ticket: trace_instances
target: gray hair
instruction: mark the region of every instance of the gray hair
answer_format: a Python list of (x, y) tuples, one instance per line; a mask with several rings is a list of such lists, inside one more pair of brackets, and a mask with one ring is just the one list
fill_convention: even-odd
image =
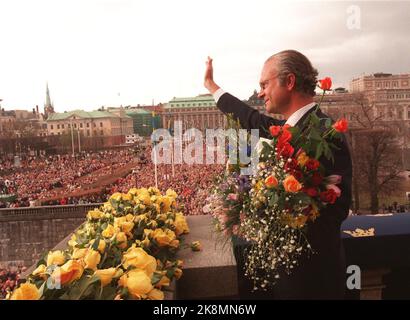
[(312, 65), (308, 58), (304, 55), (296, 50), (285, 50), (273, 55), (267, 59), (266, 63), (275, 60), (278, 74), (278, 78), (281, 85), (284, 85), (287, 75), (291, 73), (295, 75), (295, 91), (312, 96), (316, 95), (315, 94), (315, 88), (316, 88), (318, 72)]

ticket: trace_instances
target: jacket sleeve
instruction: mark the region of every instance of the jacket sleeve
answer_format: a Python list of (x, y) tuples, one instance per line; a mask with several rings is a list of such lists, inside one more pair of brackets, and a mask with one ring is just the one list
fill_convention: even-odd
[(269, 127), (273, 125), (283, 125), (285, 121), (278, 120), (268, 116), (262, 114), (257, 110), (252, 108), (242, 101), (228, 93), (224, 93), (219, 99), (217, 103), (217, 107), (225, 114), (232, 114), (235, 119), (239, 119), (241, 126), (246, 129), (260, 129), (259, 135), (262, 137), (269, 137)]

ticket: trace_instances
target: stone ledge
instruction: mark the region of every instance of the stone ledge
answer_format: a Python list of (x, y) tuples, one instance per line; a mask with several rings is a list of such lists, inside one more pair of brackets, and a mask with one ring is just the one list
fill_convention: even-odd
[(200, 241), (202, 246), (202, 251), (198, 252), (193, 252), (189, 247), (182, 249), (178, 252), (178, 258), (183, 260), (183, 276), (176, 282), (176, 299), (207, 299), (232, 297), (238, 295), (237, 275), (236, 264), (232, 248), (230, 241), (222, 240), (217, 240), (217, 234), (213, 232), (212, 217), (208, 216), (188, 216), (187, 221), (190, 229), (190, 233), (184, 236), (184, 242), (188, 245), (194, 241)]

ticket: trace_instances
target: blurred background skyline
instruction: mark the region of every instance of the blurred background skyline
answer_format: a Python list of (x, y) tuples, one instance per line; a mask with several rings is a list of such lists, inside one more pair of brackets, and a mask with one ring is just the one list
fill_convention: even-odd
[(274, 1), (261, 0), (251, 1), (165, 1), (99, 0), (50, 1), (2, 0), (0, 4), (0, 96), (2, 108), (31, 110), (36, 105), (43, 109), (47, 81), (56, 112), (78, 109), (93, 110), (103, 106), (135, 105), (167, 102), (174, 97), (194, 96), (207, 92), (202, 83), (207, 55), (214, 59), (215, 81), (227, 91), (243, 99), (247, 98), (257, 87), (263, 62), (271, 55), (284, 49), (296, 49), (305, 54), (319, 71), (319, 77), (331, 76), (335, 86), (347, 87), (351, 79), (365, 73), (385, 72), (397, 74), (410, 72), (410, 44), (408, 32), (410, 28), (410, 2), (388, 1)]

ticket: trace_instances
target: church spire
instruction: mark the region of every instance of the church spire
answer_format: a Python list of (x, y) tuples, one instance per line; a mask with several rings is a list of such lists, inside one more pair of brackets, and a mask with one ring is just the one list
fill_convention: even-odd
[(46, 101), (44, 107), (44, 113), (46, 118), (47, 118), (49, 114), (54, 113), (54, 108), (52, 103), (51, 100), (49, 90), (48, 83), (47, 81), (46, 88)]

